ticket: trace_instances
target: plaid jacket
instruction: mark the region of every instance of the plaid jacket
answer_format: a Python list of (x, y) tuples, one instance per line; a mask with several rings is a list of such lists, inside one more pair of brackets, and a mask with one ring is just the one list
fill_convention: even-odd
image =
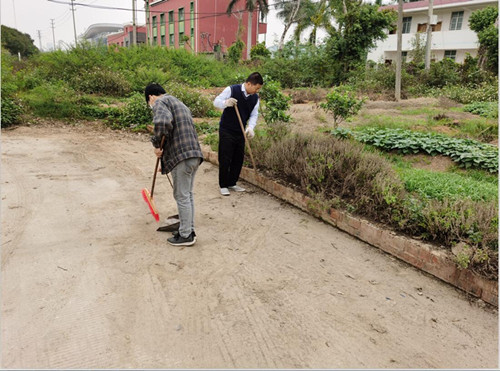
[(179, 100), (172, 96), (165, 94), (157, 99), (153, 107), (154, 136), (150, 139), (155, 147), (159, 149), (162, 135), (166, 135), (163, 151), (162, 162), (162, 174), (167, 174), (181, 161), (191, 158), (200, 158), (200, 164), (203, 160), (203, 155), (199, 144), (197, 134), (193, 122), (190, 110)]

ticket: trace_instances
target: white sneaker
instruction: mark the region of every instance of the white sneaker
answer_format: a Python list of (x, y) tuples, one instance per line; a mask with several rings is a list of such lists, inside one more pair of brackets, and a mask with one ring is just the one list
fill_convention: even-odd
[(227, 187), (231, 190), (238, 192), (242, 192), (246, 191), (245, 189), (236, 185), (234, 186)]
[(221, 195), (225, 196), (229, 196), (230, 194), (229, 190), (227, 189), (229, 188), (220, 188), (220, 191)]

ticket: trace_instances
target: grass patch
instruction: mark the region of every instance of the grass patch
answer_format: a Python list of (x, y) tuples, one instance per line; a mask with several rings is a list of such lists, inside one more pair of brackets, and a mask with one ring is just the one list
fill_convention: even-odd
[(398, 171), (404, 184), (406, 190), (410, 192), (415, 192), (424, 198), (442, 200), (447, 199), (452, 200), (463, 199), (467, 198), (473, 201), (483, 201), (498, 200), (498, 186), (489, 182), (485, 182), (467, 177), (465, 177), (457, 173), (445, 173), (429, 171), (429, 170), (409, 168), (403, 168)]

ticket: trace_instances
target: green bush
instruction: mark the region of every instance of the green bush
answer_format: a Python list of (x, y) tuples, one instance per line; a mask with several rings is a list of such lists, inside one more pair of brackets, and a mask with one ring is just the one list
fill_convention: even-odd
[(23, 111), (22, 105), (16, 95), (17, 87), (16, 82), (16, 78), (13, 72), (13, 67), (15, 60), (13, 56), (11, 56), (9, 52), (2, 47), (1, 52), (1, 123), (2, 127), (13, 125), (19, 122)]
[(117, 117), (111, 119), (112, 125), (115, 128), (124, 128), (143, 129), (148, 124), (152, 123), (152, 111), (145, 103), (143, 94), (136, 93), (127, 99), (125, 106), (120, 109)]
[(421, 70), (419, 77), (420, 81), (426, 85), (430, 87), (436, 87), (440, 88), (444, 86), (449, 85), (456, 86), (460, 81), (460, 75), (458, 71), (459, 65), (450, 59), (446, 58), (438, 62), (432, 63), (429, 70)]
[(229, 61), (233, 64), (238, 64), (242, 57), (242, 52), (245, 45), (241, 40), (238, 40), (232, 44), (228, 49), (228, 53), (227, 56)]
[(2, 94), (1, 101), (1, 127), (7, 127), (16, 124), (20, 122), (23, 111), (22, 107), (19, 101), (15, 99), (9, 97)]
[(354, 92), (345, 86), (339, 86), (341, 87), (334, 88), (326, 95), (326, 103), (321, 103), (320, 107), (333, 115), (334, 121), (334, 126), (336, 126), (341, 122), (358, 113), (364, 103), (363, 99), (359, 100)]
[(173, 96), (182, 101), (191, 111), (193, 117), (216, 117), (220, 114), (214, 109), (212, 101), (201, 93), (196, 90), (180, 84), (178, 83), (167, 83), (164, 87), (167, 93), (168, 94)]
[(277, 121), (286, 122), (290, 122), (290, 117), (287, 113), (290, 106), (290, 98), (282, 93), (280, 83), (266, 78), (262, 89), (259, 94), (262, 102), (264, 103), (261, 109), (262, 115), (265, 121), (269, 124)]
[(85, 93), (94, 94), (100, 94), (112, 96), (124, 96), (130, 93), (131, 88), (129, 83), (120, 72), (113, 71), (107, 68), (95, 67), (93, 69), (82, 71), (71, 79), (70, 84), (75, 90)]
[(261, 42), (263, 43), (258, 43), (251, 48), (250, 54), (251, 60), (259, 60), (268, 58), (271, 56), (271, 52), (266, 48), (265, 43), (266, 42)]
[(45, 83), (23, 94), (24, 99), (28, 107), (34, 115), (42, 117), (63, 118), (77, 118), (81, 117), (81, 113), (79, 105), (79, 95), (71, 88), (62, 83)]
[(484, 82), (476, 86), (466, 87), (458, 85), (454, 86), (445, 86), (444, 88), (433, 91), (430, 92), (430, 95), (439, 97), (440, 96), (444, 96), (460, 103), (466, 104), (479, 101), (484, 102), (493, 102), (498, 101), (498, 80), (490, 82)]
[(469, 112), (483, 117), (490, 118), (498, 118), (498, 102), (473, 102), (462, 107), (465, 112)]

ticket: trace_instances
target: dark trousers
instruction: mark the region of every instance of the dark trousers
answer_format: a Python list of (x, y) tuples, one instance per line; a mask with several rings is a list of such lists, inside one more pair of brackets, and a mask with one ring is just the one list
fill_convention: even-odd
[(245, 141), (242, 134), (237, 135), (229, 132), (220, 130), (219, 133), (218, 161), (219, 161), (219, 184), (220, 188), (227, 188), (236, 185), (242, 168), (244, 157)]

